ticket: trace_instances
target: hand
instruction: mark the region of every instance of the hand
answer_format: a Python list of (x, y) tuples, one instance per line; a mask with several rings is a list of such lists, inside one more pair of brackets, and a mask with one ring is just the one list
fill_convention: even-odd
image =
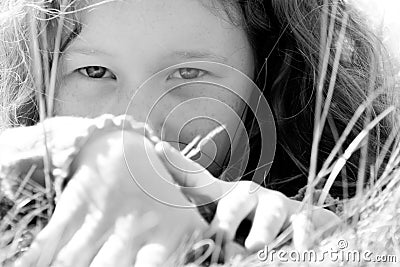
[[(167, 143), (163, 142), (156, 145), (156, 151), (173, 177), (182, 187), (182, 192), (198, 205), (203, 205), (208, 203), (213, 200), (218, 202), (215, 216), (211, 224), (211, 228), (215, 231), (221, 231), (225, 233), (225, 241), (229, 242), (233, 240), (240, 223), (246, 218), (250, 218), (253, 222), (249, 233), (245, 241), (245, 248), (253, 252), (272, 242), (279, 233), (290, 225), (291, 216), (299, 212), (302, 203), (288, 198), (279, 192), (263, 188), (250, 181), (228, 182), (217, 179), (210, 174), (205, 168), (185, 157)], [(328, 224), (338, 222), (338, 217), (332, 212), (322, 208), (314, 207), (311, 218), (314, 227), (317, 229)]]
[[(142, 191), (138, 184), (146, 185), (146, 188), (154, 188), (157, 197), (186, 207), (192, 206), (177, 187), (160, 188), (160, 176), (171, 181), (172, 179), (154, 151), (153, 144), (137, 133), (124, 134), (122, 139), (120, 131), (104, 134), (87, 144), (79, 155), (79, 166), (75, 174), (63, 192), (49, 223), (36, 239), (29, 250), (18, 261), (15, 266), (131, 266), (134, 261), (137, 266), (159, 266), (169, 257), (183, 237), (196, 229), (204, 229), (207, 225), (195, 208), (189, 209), (168, 206)], [(128, 168), (126, 162), (135, 170), (131, 172)], [(136, 180), (132, 179), (133, 174)]]

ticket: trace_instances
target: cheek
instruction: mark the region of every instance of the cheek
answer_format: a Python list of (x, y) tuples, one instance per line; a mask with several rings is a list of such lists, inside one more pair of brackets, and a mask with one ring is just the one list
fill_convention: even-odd
[(62, 82), (57, 89), (55, 95), (54, 109), (55, 115), (62, 116), (96, 117), (104, 113), (103, 109), (107, 106), (107, 102), (110, 100), (110, 96), (107, 96), (107, 98), (102, 97), (101, 94), (90, 94), (84, 91), (84, 87), (77, 81), (72, 80), (70, 81)]
[(55, 93), (54, 113), (58, 116), (79, 116), (82, 112), (81, 110), (83, 99), (76, 94), (75, 90), (71, 90), (78, 86), (73, 84), (66, 85), (64, 82), (60, 84)]
[(242, 124), (241, 117), (246, 104), (237, 96), (231, 92), (214, 88), (212, 92), (205, 92), (208, 90), (199, 90), (190, 97), (187, 95), (187, 100), (176, 102), (178, 104), (169, 113), (165, 118), (163, 139), (169, 142), (178, 149), (181, 150), (197, 136), (204, 138), (211, 132), (220, 126), (223, 126), (225, 130), (219, 133), (201, 149), (204, 157), (195, 158), (197, 162), (213, 173), (220, 171), (220, 167), (223, 163), (232, 146), (235, 146), (236, 139), (241, 135), (241, 128)]
[(173, 139), (182, 143), (190, 142), (193, 138), (200, 134), (203, 137), (219, 126), (223, 125), (231, 136), (240, 121), (245, 105), (243, 101), (237, 96), (231, 92), (214, 88), (207, 88), (201, 89), (197, 88), (196, 92), (190, 94), (186, 92), (184, 99), (181, 97), (172, 97), (170, 98), (174, 105), (167, 105), (172, 109), (168, 110), (164, 110), (165, 114), (164, 125), (166, 127), (164, 131), (169, 140)]

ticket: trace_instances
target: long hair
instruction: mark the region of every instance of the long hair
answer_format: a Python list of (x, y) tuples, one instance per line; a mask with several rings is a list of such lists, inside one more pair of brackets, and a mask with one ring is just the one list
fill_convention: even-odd
[[(79, 10), (90, 7), (85, 0), (80, 1), (72, 0), (41, 0), (34, 2), (23, 0), (5, 0), (0, 3), (0, 94), (1, 103), (0, 131), (10, 127), (35, 125), (40, 119), (40, 108), (45, 109), (48, 105), (40, 106), (40, 97), (45, 101), (49, 93), (51, 71), (59, 66), (52, 67), (57, 55), (53, 52), (57, 49), (61, 52), (71, 40), (77, 36), (82, 26), (79, 20)], [(59, 48), (57, 48), (57, 32), (60, 25), (62, 30)]]
[[(327, 13), (328, 22), (334, 18), (333, 39), (328, 59), (327, 75), (323, 87), (323, 96), (327, 97), (329, 78), (333, 72), (334, 57), (340, 35), (341, 20), (348, 15), (343, 52), (337, 69), (337, 77), (326, 124), (323, 129), (318, 152), (318, 167), (321, 166), (358, 107), (367, 100), (368, 95), (379, 90), (379, 94), (372, 103), (369, 112), (365, 112), (352, 129), (345, 146), (362, 130), (367, 116), (374, 118), (393, 103), (392, 93), (393, 87), (390, 69), (386, 67), (387, 60), (384, 49), (376, 35), (372, 33), (363, 17), (358, 10), (347, 2), (335, 0), (318, 1), (310, 0), (218, 0), (234, 24), (238, 23), (246, 30), (256, 56), (256, 66), (255, 81), (262, 90), (272, 109), (276, 122), (278, 143), (274, 163), (266, 181), (266, 186), (293, 195), (306, 184), (309, 168), (313, 135), (317, 82), (320, 75), (321, 53), (320, 41), (324, 38), (322, 16)], [(33, 63), (33, 49), (30, 40), (32, 28), (49, 42), (38, 42), (42, 65), (50, 69), (54, 60), (53, 52), (57, 29), (62, 16), (64, 27), (61, 44), (61, 51), (80, 31), (81, 27), (78, 16), (79, 12), (72, 12), (83, 7), (86, 1), (80, 1), (80, 8), (74, 0), (45, 1), (29, 5), (23, 0), (2, 0), (0, 4), (0, 92), (1, 106), (0, 129), (14, 126), (35, 124), (39, 119), (39, 96), (48, 93), (35, 83), (35, 67)], [(368, 164), (373, 163), (382, 144), (393, 127), (393, 121), (388, 117), (370, 132), (368, 146)], [(341, 197), (343, 186), (347, 187), (351, 196), (354, 192), (360, 153), (355, 153), (350, 159), (345, 167), (344, 176), (334, 184), (332, 193)], [(257, 147), (260, 137), (255, 127), (251, 129), (251, 143), (253, 148), (248, 169), (254, 168), (257, 161)], [(43, 89), (48, 85), (48, 77), (41, 77)], [(248, 115), (247, 122), (252, 122), (252, 118)], [(68, 6), (67, 13), (63, 7)], [(239, 20), (237, 14), (238, 9), (240, 14)]]
[[(245, 25), (257, 54), (257, 84), (263, 91), (275, 115), (278, 143), (274, 163), (265, 184), (292, 196), (307, 183), (313, 137), (317, 81), (321, 74), (321, 38), (323, 39), (323, 24), (333, 20), (332, 44), (328, 53), (323, 53), (322, 56), (328, 56), (326, 78), (323, 83), (322, 104), (329, 98), (331, 102), (327, 120), (322, 130), (322, 135), (319, 144), (317, 166), (321, 167), (358, 108), (372, 95), (376, 94), (375, 98), (354, 126), (343, 145), (343, 151), (364, 128), (366, 119), (373, 120), (387, 108), (395, 103), (394, 94), (396, 85), (387, 52), (380, 39), (372, 30), (361, 11), (347, 2), (340, 1), (265, 0), (237, 1), (243, 13)], [(367, 153), (366, 174), (368, 180), (370, 175), (369, 168), (375, 161), (381, 148), (394, 126), (394, 116), (388, 116), (370, 131)], [(360, 156), (359, 150), (351, 156), (342, 172), (342, 177), (336, 180), (330, 192), (334, 197), (342, 197), (344, 188), (348, 196), (354, 195), (356, 189)], [(342, 53), (338, 66), (334, 69), (335, 56), (340, 38), (340, 29), (345, 16), (347, 17)], [(334, 71), (338, 71), (332, 97), (327, 95), (330, 78)], [(328, 19), (324, 22), (322, 18), (326, 13)], [(257, 135), (253, 144), (258, 144)]]

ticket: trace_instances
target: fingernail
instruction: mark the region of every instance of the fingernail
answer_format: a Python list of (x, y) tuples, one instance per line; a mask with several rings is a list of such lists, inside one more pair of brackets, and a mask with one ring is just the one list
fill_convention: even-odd
[(150, 266), (154, 267), (158, 266), (162, 266), (162, 262), (163, 264), (167, 258), (167, 252), (166, 247), (160, 244), (148, 244), (144, 246), (138, 251), (138, 252), (136, 256), (135, 267), (144, 266)]
[(255, 251), (262, 248), (266, 245), (265, 242), (262, 241), (258, 238), (253, 236), (249, 236), (245, 241), (245, 246), (247, 250), (251, 251)]

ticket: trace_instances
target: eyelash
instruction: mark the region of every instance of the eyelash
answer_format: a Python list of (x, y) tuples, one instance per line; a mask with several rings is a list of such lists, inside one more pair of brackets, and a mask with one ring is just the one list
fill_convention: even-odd
[[(207, 74), (207, 71), (195, 68), (180, 68), (177, 70), (168, 77), (170, 79), (178, 79), (189, 80), (193, 79), (200, 78)], [(185, 71), (188, 72), (195, 71), (196, 77), (192, 77), (186, 78), (182, 77), (186, 74), (182, 73)]]
[[(77, 70), (79, 73), (88, 78), (93, 79), (116, 79), (116, 77), (111, 71), (104, 67), (100, 66), (87, 66), (89, 67), (84, 67)], [(168, 79), (178, 79), (189, 80), (193, 79), (200, 78), (207, 74), (207, 71), (195, 68), (179, 68), (179, 69), (175, 71), (175, 72), (168, 76)], [(100, 77), (91, 77), (91, 76), (88, 72), (91, 67), (94, 72), (98, 72), (103, 73)], [(109, 73), (108, 77), (103, 77), (108, 73)], [(189, 75), (190, 77), (184, 77), (185, 75)], [(193, 75), (191, 77), (190, 74), (191, 74)], [(195, 73), (190, 73), (193, 72)]]
[[(93, 79), (116, 79), (116, 77), (111, 71), (104, 67), (98, 66), (87, 66), (89, 67), (84, 67), (77, 70), (79, 73), (88, 78)], [(105, 73), (99, 77), (91, 77), (88, 71), (91, 68), (93, 68), (93, 71), (97, 71), (98, 73), (100, 70)], [(108, 73), (107, 77), (103, 77)]]

